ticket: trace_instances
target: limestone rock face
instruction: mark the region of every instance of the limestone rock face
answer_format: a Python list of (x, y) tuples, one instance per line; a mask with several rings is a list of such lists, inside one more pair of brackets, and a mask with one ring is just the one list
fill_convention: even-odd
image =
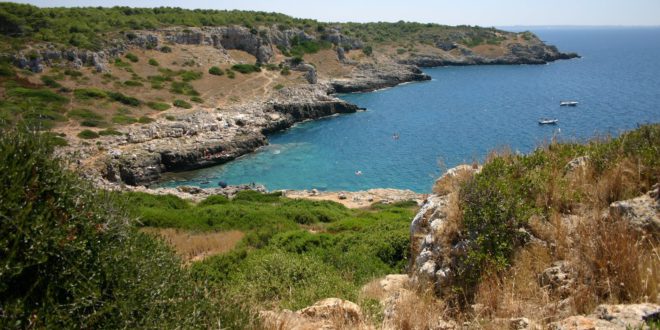
[(610, 213), (619, 215), (630, 221), (631, 224), (639, 229), (646, 230), (653, 233), (660, 233), (660, 201), (659, 196), (660, 188), (656, 186), (653, 190), (644, 195), (629, 200), (613, 202), (610, 206)]
[(557, 293), (562, 298), (566, 298), (571, 292), (572, 287), (575, 282), (575, 274), (569, 262), (563, 261), (556, 261), (548, 268), (542, 272), (540, 281), (541, 286), (549, 287), (551, 291)]
[[(123, 135), (101, 139), (109, 144), (108, 151), (104, 158), (104, 168), (102, 176), (112, 182), (121, 182), (131, 185), (144, 185), (158, 180), (163, 172), (190, 170), (224, 163), (251, 152), (267, 143), (265, 134), (285, 129), (300, 121), (318, 118), (335, 114), (356, 112), (359, 107), (327, 94), (328, 86), (320, 84), (284, 88), (272, 99), (264, 103), (255, 102), (237, 106), (220, 114), (202, 110), (189, 112), (176, 116), (173, 120), (159, 119), (149, 124), (121, 128)], [(122, 146), (120, 153), (114, 146)]]
[(350, 78), (332, 80), (331, 84), (335, 92), (340, 93), (349, 93), (359, 91), (371, 91), (383, 88), (394, 86), (404, 82), (429, 80), (432, 78), (425, 74), (417, 67), (410, 65), (393, 64), (362, 64), (355, 66)]
[(628, 305), (599, 305), (594, 312), (587, 316), (573, 316), (551, 324), (549, 329), (560, 330), (595, 329), (614, 330), (637, 329), (650, 329), (646, 324), (645, 319), (652, 315), (660, 312), (660, 305), (652, 304), (632, 304)]
[(447, 225), (447, 215), (446, 210), (449, 200), (449, 196), (441, 196), (431, 195), (422, 206), (420, 210), (412, 221), (410, 230), (412, 257), (412, 282), (419, 285), (431, 285), (438, 290), (444, 288), (450, 274), (449, 261), (447, 258), (450, 254), (451, 246), (446, 246), (440, 243), (436, 233), (442, 232), (443, 227)]

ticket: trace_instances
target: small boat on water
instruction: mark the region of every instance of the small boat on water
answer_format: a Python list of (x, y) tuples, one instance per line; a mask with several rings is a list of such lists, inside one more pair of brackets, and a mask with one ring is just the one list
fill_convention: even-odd
[(559, 120), (557, 119), (541, 119), (538, 121), (539, 125), (555, 125), (557, 124)]
[(568, 101), (560, 101), (560, 106), (577, 106), (579, 102), (575, 101), (570, 101), (566, 100)]

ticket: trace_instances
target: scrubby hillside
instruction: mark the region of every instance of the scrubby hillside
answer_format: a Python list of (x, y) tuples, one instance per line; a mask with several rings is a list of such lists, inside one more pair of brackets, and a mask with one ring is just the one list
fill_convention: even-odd
[[(0, 3), (0, 125), (10, 126), (21, 120), (40, 130), (52, 130), (71, 146), (63, 151), (81, 160), (82, 169), (113, 182), (148, 184), (159, 179), (161, 172), (199, 168), (225, 162), (268, 143), (263, 134), (287, 128), (300, 120), (359, 110), (355, 107), (331, 95), (338, 92), (368, 91), (407, 82), (431, 79), (418, 68), (425, 66), (490, 64), (540, 64), (577, 55), (562, 53), (530, 33), (513, 33), (490, 28), (411, 23), (325, 23), (272, 13), (164, 8), (45, 8), (9, 3)], [(200, 139), (187, 141), (193, 134)], [(126, 160), (125, 154), (137, 156)]]
[(139, 193), (114, 193), (100, 191), (68, 169), (70, 163), (52, 156), (52, 137), (11, 129), (0, 137), (0, 242), (0, 323), (2, 328), (187, 328), (254, 328), (259, 326), (258, 312), (266, 310), (299, 309), (327, 297), (337, 297), (358, 302), (375, 321), (381, 315), (377, 303), (361, 295), (360, 287), (376, 277), (403, 272), (407, 262), (409, 222), (417, 207), (415, 202), (373, 206), (362, 210), (350, 210), (335, 202), (297, 200), (251, 191), (240, 192), (231, 201), (223, 196), (213, 196), (195, 204), (171, 195), (161, 196)]
[(555, 327), (570, 329), (572, 323), (617, 327), (625, 326), (605, 317), (622, 307), (601, 307), (592, 319), (582, 318), (563, 319), (576, 314), (591, 314), (597, 306), (605, 304), (645, 304), (625, 309), (641, 323), (641, 316), (660, 312), (659, 299), (660, 260), (658, 253), (660, 238), (660, 206), (658, 193), (660, 180), (660, 125), (644, 126), (615, 138), (596, 139), (585, 144), (553, 142), (528, 155), (517, 155), (507, 152), (494, 153), (482, 167), (466, 166), (456, 169), (439, 180), (434, 193), (412, 223), (413, 278), (421, 287), (431, 289), (446, 304), (448, 313), (457, 320), (483, 324), (496, 328), (514, 318), (526, 318), (526, 322), (545, 327), (554, 322)]

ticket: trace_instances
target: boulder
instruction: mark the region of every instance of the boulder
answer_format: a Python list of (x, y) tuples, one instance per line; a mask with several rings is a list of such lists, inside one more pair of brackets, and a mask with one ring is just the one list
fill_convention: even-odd
[(629, 221), (631, 225), (641, 230), (645, 230), (654, 233), (660, 232), (660, 200), (658, 199), (660, 188), (656, 187), (644, 195), (628, 200), (614, 202), (610, 206), (610, 214), (615, 214), (620, 216)]
[(258, 314), (263, 324), (264, 328), (269, 329), (309, 330), (316, 329), (373, 329), (366, 324), (360, 307), (355, 303), (345, 300), (337, 298), (328, 298), (317, 302), (313, 305), (294, 312), (287, 310), (278, 312), (270, 311), (263, 311)]
[(557, 294), (562, 298), (568, 297), (572, 291), (572, 287), (575, 282), (575, 273), (570, 264), (566, 261), (556, 261), (548, 268), (541, 273), (540, 281), (541, 286), (549, 287), (551, 291)]
[(311, 68), (313, 69), (307, 71), (305, 74), (305, 78), (309, 84), (316, 84), (318, 81), (317, 73), (315, 68)]
[(647, 303), (643, 304), (613, 305), (599, 305), (592, 314), (585, 316), (572, 316), (557, 322), (551, 323), (549, 328), (556, 330), (599, 329), (614, 330), (637, 329), (649, 329), (645, 319), (652, 315), (660, 312), (660, 305)]

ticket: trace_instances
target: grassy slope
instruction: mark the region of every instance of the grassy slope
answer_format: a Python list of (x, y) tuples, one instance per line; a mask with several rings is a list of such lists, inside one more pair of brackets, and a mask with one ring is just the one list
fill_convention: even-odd
[[(102, 74), (89, 67), (74, 70), (48, 66), (39, 74), (12, 69), (6, 59), (0, 59), (0, 95), (7, 96), (0, 104), (0, 122), (10, 126), (16, 119), (26, 119), (37, 127), (80, 138), (93, 139), (99, 134), (116, 134), (116, 128), (137, 123), (147, 123), (158, 117), (171, 118), (172, 111), (183, 111), (197, 105), (221, 110), (238, 103), (265, 99), (283, 87), (306, 83), (302, 73), (293, 71), (280, 72), (282, 68), (271, 64), (258, 73), (237, 65), (211, 46), (169, 45), (170, 53), (152, 49), (133, 49), (125, 56), (108, 65), (109, 73)], [(75, 48), (96, 50), (104, 48), (113, 39), (130, 39), (134, 30), (144, 30), (176, 26), (185, 27), (218, 26), (233, 24), (245, 26), (259, 33), (259, 29), (276, 25), (279, 29), (298, 28), (319, 39), (332, 28), (338, 26), (345, 35), (362, 40), (374, 54), (369, 56), (362, 51), (350, 51), (347, 58), (361, 62), (376, 62), (405, 57), (414, 53), (435, 54), (442, 52), (433, 45), (439, 40), (465, 44), (481, 55), (495, 54), (509, 42), (521, 41), (524, 36), (490, 29), (465, 26), (452, 27), (440, 25), (402, 22), (394, 23), (325, 23), (273, 13), (207, 10), (187, 10), (176, 8), (40, 8), (23, 4), (0, 3), (0, 50), (9, 53), (47, 43), (62, 49)], [(319, 76), (331, 78), (346, 77), (353, 68), (339, 62), (331, 43), (323, 41), (298, 42), (290, 49), (276, 49), (272, 63), (280, 63), (287, 57), (303, 57), (318, 68)], [(66, 99), (58, 102), (33, 95), (23, 99), (13, 91), (15, 87), (38, 89), (58, 94)], [(244, 52), (230, 49), (229, 58), (240, 63), (254, 63), (257, 59)], [(107, 93), (91, 97), (75, 91), (97, 89)], [(107, 92), (119, 93), (112, 97), (108, 97)], [(215, 66), (215, 74), (208, 73)], [(32, 56), (28, 49), (26, 57)]]
[[(454, 297), (444, 297), (463, 307), (476, 303), (486, 306), (482, 313), (494, 317), (528, 317), (541, 323), (557, 320), (559, 311), (544, 307), (554, 303), (570, 313), (590, 313), (600, 303), (615, 303), (658, 302), (660, 263), (657, 248), (659, 243), (657, 235), (645, 234), (629, 225), (627, 220), (606, 212), (611, 202), (633, 198), (644, 194), (660, 181), (660, 124), (642, 126), (615, 138), (596, 139), (585, 144), (554, 142), (527, 155), (516, 155), (506, 152), (492, 155), (479, 174), (458, 184), (458, 198), (453, 199), (453, 230), (445, 233), (449, 241), (469, 238), (471, 242), (466, 252), (455, 265)], [(539, 282), (539, 274), (558, 260), (568, 261), (576, 277), (575, 282), (562, 292), (553, 291)], [(585, 166), (570, 171), (566, 166), (571, 160), (582, 156), (590, 157)], [(530, 234), (548, 244), (525, 244)], [(475, 317), (468, 312), (463, 317)]]
[(193, 231), (241, 230), (246, 234), (241, 244), (229, 254), (207, 258), (193, 267), (195, 275), (222, 289), (226, 294), (235, 296), (255, 307), (268, 308), (301, 308), (325, 297), (339, 297), (357, 301), (359, 288), (371, 279), (391, 273), (400, 273), (407, 262), (409, 240), (408, 233), (409, 222), (416, 208), (414, 203), (375, 206), (367, 210), (352, 210), (332, 202), (286, 199), (277, 194), (263, 195), (252, 192), (243, 192), (230, 201), (222, 197), (212, 197), (195, 206), (173, 196), (158, 196), (131, 193), (124, 196), (133, 206), (133, 214), (139, 217), (144, 226), (187, 229)]

